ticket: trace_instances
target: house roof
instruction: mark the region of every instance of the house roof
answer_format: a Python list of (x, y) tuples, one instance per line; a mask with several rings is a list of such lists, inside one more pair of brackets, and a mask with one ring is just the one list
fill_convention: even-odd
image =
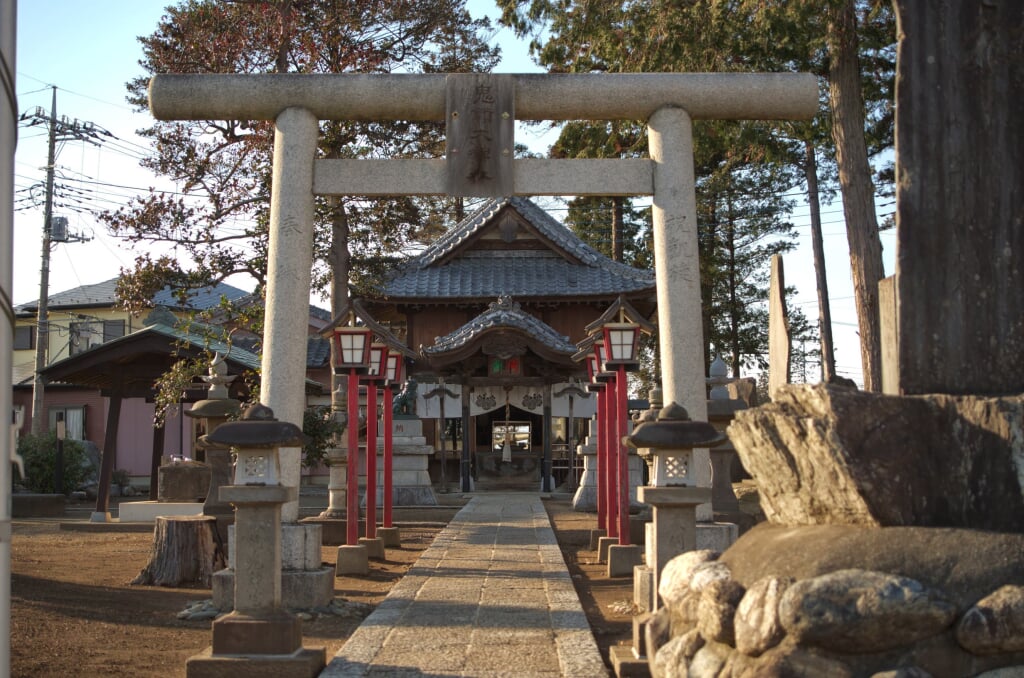
[[(492, 299), (504, 295), (520, 298), (575, 298), (651, 292), (655, 289), (654, 271), (638, 269), (613, 261), (582, 241), (567, 228), (529, 200), (519, 197), (491, 200), (474, 214), (461, 222), (390, 276), (380, 288), (381, 295), (391, 300), (447, 301), (457, 299)], [(512, 248), (472, 248), (485, 231), (500, 228), (500, 218), (505, 210), (514, 210), (543, 247), (532, 249)]]
[[(48, 299), (49, 309), (64, 308), (107, 307), (117, 304), (116, 288), (119, 278), (114, 278), (98, 283), (86, 285), (50, 295)], [(250, 295), (245, 291), (224, 283), (211, 286), (189, 292), (188, 309), (205, 310), (216, 307), (223, 296), (231, 301), (236, 301)], [(154, 295), (152, 301), (155, 306), (162, 306), (170, 308), (183, 308), (172, 288), (166, 287)], [(38, 300), (18, 305), (15, 309), (16, 315), (35, 314), (38, 309)]]
[[(259, 370), (261, 363), (260, 357), (237, 346), (230, 346), (224, 341), (163, 324), (156, 323), (124, 336), (104, 343), (89, 350), (51, 364), (41, 372), (45, 379), (100, 389), (106, 396), (115, 392), (127, 397), (151, 397), (155, 381), (181, 358), (198, 356), (205, 349), (224, 355), (229, 374), (237, 375), (248, 370)], [(317, 392), (322, 388), (318, 382), (306, 379), (306, 392)]]

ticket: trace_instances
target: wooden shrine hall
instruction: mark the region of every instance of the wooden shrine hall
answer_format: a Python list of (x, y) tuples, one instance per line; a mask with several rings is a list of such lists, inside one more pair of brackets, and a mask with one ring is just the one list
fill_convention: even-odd
[(593, 322), (623, 312), (650, 331), (656, 310), (655, 273), (615, 262), (591, 247), (530, 200), (516, 197), (492, 200), (445, 234), (418, 256), (391, 272), (373, 296), (358, 301), (367, 312), (419, 355), (408, 374), (416, 383), (415, 414), (422, 420), (424, 436), (436, 451), (430, 468), (433, 482), (458, 484), (461, 489), (549, 489), (568, 480), (572, 447), (587, 435), (587, 421), (596, 414), (595, 400), (584, 389), (588, 377), (584, 362), (573, 359)]

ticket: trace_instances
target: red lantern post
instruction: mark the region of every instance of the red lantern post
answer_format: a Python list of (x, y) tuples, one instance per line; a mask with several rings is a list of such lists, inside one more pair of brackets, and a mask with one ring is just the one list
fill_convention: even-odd
[(618, 446), (615, 442), (616, 430), (616, 412), (617, 402), (615, 394), (616, 385), (613, 372), (606, 371), (604, 367), (606, 359), (604, 340), (598, 339), (593, 346), (597, 370), (596, 379), (605, 384), (605, 389), (599, 398), (599, 420), (600, 426), (599, 443), (603, 440), (603, 455), (599, 460), (599, 467), (605, 467), (605, 492), (606, 523), (605, 527), (607, 538), (619, 538), (618, 507), (618, 476), (617, 472), (618, 460)]
[(630, 545), (629, 514), (629, 481), (628, 452), (622, 441), (628, 430), (628, 387), (626, 374), (627, 368), (634, 369), (638, 366), (637, 357), (640, 327), (632, 323), (619, 322), (602, 325), (605, 354), (604, 370), (614, 369), (615, 378), (614, 435), (613, 442), (616, 460), (617, 490), (616, 497), (619, 544), (626, 546)]
[(371, 331), (365, 327), (361, 327), (353, 325), (335, 327), (332, 346), (334, 357), (334, 369), (336, 374), (347, 374), (347, 414), (348, 420), (346, 486), (346, 543), (349, 547), (358, 545), (358, 528), (359, 516), (358, 493), (358, 445), (359, 441), (358, 422), (358, 375), (368, 369)]
[(388, 353), (388, 349), (386, 345), (374, 343), (370, 349), (370, 360), (368, 373), (364, 378), (367, 385), (367, 407), (366, 460), (365, 464), (367, 477), (366, 484), (366, 521), (365, 538), (370, 539), (376, 538), (376, 506), (377, 472), (376, 458), (378, 425), (377, 410), (377, 384), (384, 378)]

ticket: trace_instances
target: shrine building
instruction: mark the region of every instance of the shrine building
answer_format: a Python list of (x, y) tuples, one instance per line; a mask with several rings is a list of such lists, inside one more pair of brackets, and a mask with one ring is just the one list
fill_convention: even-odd
[(648, 325), (656, 312), (655, 272), (630, 267), (604, 256), (527, 198), (492, 199), (418, 255), (390, 273), (374, 294), (356, 301), (419, 356), (408, 368), (416, 387), (415, 414), (422, 420), (425, 439), (436, 449), (430, 467), (433, 484), (455, 487), (469, 475), (474, 489), (537, 489), (542, 486), (542, 469), (548, 459), (554, 485), (564, 482), (569, 471), (570, 446), (582, 441), (596, 409), (594, 397), (586, 393), (587, 372), (584, 362), (573, 358), (588, 337), (587, 326), (623, 305)]

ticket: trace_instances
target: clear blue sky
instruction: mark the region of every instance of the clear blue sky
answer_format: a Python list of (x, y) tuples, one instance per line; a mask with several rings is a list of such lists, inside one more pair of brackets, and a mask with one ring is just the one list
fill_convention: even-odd
[[(167, 0), (106, 0), (102, 3), (77, 3), (49, 0), (21, 0), (18, 9), (17, 89), (19, 111), (30, 113), (38, 106), (49, 112), (51, 100), (50, 84), (58, 86), (57, 114), (95, 123), (113, 133), (119, 140), (99, 148), (73, 141), (60, 148), (56, 166), (84, 192), (93, 206), (98, 202), (112, 209), (134, 195), (145, 193), (149, 186), (172, 188), (139, 168), (136, 161), (146, 142), (133, 134), (151, 122), (147, 114), (135, 113), (125, 101), (125, 82), (144, 73), (138, 63), (141, 53), (136, 36), (152, 34)], [(21, 128), (15, 166), (16, 199), (26, 199), (16, 205), (14, 249), (14, 299), (17, 304), (38, 299), (42, 228), (42, 185), (47, 152), (44, 127)], [(71, 231), (93, 237), (89, 242), (59, 244), (53, 249), (49, 288), (52, 293), (108, 279), (131, 266), (135, 255), (107, 233), (88, 211), (76, 211), (74, 200), (54, 210), (54, 214), (68, 216)], [(838, 372), (862, 382), (852, 288), (841, 204), (822, 207)], [(813, 322), (817, 318), (817, 309), (809, 231), (805, 207), (792, 216), (800, 235), (800, 248), (785, 257), (786, 279), (799, 290), (796, 302)], [(528, 60), (525, 43), (515, 41), (507, 30), (494, 37), (503, 46), (504, 60), (499, 71), (518, 72), (536, 70)], [(520, 134), (518, 140), (543, 153), (552, 139)], [(883, 235), (887, 274), (892, 272), (894, 235), (891, 230)], [(469, 4), (474, 14), (494, 13), (490, 0), (474, 0)], [(879, 210), (890, 213), (891, 205)]]

